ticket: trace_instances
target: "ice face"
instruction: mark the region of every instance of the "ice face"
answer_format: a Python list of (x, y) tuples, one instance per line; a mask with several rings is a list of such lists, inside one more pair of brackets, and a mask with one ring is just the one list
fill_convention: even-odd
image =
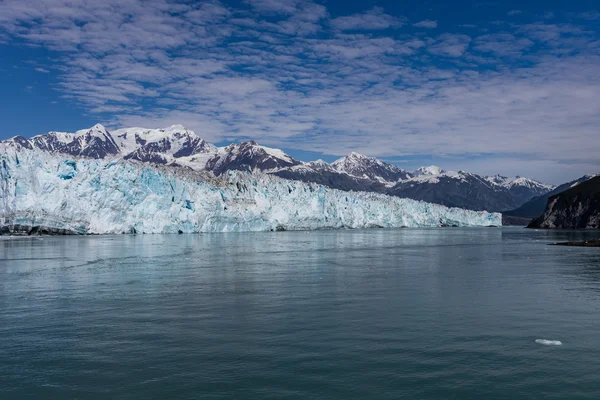
[(35, 150), (0, 148), (0, 225), (39, 226), (66, 232), (85, 233), (154, 233), (301, 230), (337, 228), (465, 226), (501, 226), (501, 214), (470, 211), (366, 192), (346, 192), (327, 188), (320, 185), (286, 180), (270, 175), (229, 172), (218, 179), (209, 174), (176, 167), (152, 166), (132, 161), (110, 161), (62, 157)]

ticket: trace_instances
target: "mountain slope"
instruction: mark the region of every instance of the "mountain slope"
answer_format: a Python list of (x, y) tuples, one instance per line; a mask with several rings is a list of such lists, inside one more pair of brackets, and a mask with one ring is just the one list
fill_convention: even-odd
[(207, 157), (203, 155), (211, 154), (217, 151), (216, 147), (208, 143), (191, 131), (180, 125), (174, 125), (164, 129), (128, 128), (114, 131), (112, 134), (121, 152), (125, 154), (123, 158), (127, 159), (159, 164), (166, 164), (176, 162), (181, 162), (185, 163), (195, 156), (202, 158), (204, 162)]
[(221, 149), (207, 161), (205, 168), (219, 176), (228, 171), (233, 170), (246, 171), (250, 172), (257, 170), (263, 172), (267, 172), (302, 164), (302, 162), (294, 159), (278, 149), (273, 149), (259, 145), (253, 141), (249, 141), (236, 144), (232, 144)]
[(110, 133), (102, 125), (98, 124), (91, 128), (78, 131), (73, 134), (61, 132), (53, 132), (43, 135), (37, 135), (30, 139), (26, 139), (20, 136), (15, 137), (5, 142), (12, 147), (18, 148), (37, 149), (52, 153), (66, 154), (79, 157), (84, 157), (100, 159), (107, 157), (114, 156), (119, 153), (118, 147)]
[(578, 179), (563, 184), (544, 194), (535, 197), (523, 204), (517, 208), (507, 211), (503, 211), (503, 215), (510, 216), (532, 218), (540, 216), (545, 210), (549, 197), (553, 196), (590, 179), (596, 175), (586, 175)]
[(491, 184), (478, 176), (462, 172), (456, 173), (443, 172), (437, 175), (422, 175), (398, 183), (388, 193), (396, 196), (422, 200), (451, 207), (463, 207), (468, 209), (481, 210), (487, 209), (489, 210), (500, 209), (507, 204), (511, 204), (512, 198), (504, 191), (498, 190)]
[(416, 171), (413, 177), (398, 183), (388, 191), (388, 194), (431, 202), (452, 207), (461, 207), (476, 210), (486, 210), (497, 211), (518, 206), (527, 199), (545, 189), (541, 186), (526, 187), (517, 182), (507, 186), (504, 182), (500, 184), (478, 175), (465, 172), (445, 171), (435, 166), (421, 168)]
[(331, 188), (348, 191), (361, 191), (368, 192), (385, 193), (387, 188), (384, 184), (378, 181), (353, 176), (347, 173), (336, 170), (333, 166), (321, 160), (313, 162), (303, 163), (271, 172), (271, 174), (287, 179), (303, 181), (308, 183), (310, 182), (324, 185)]
[(368, 157), (352, 151), (352, 153), (335, 161), (331, 165), (337, 172), (343, 172), (360, 179), (364, 179), (382, 183), (391, 186), (400, 180), (410, 178), (410, 174), (398, 167), (381, 161), (374, 157)]
[(533, 197), (545, 194), (554, 189), (554, 186), (545, 184), (528, 178), (518, 176), (513, 178), (511, 178), (499, 175), (485, 177), (487, 180), (507, 189), (514, 199), (515, 203), (522, 204), (532, 199)]
[[(110, 132), (101, 125), (97, 124), (91, 128), (78, 131), (74, 133), (53, 132), (28, 139), (18, 136), (1, 143), (16, 149), (38, 149), (53, 154), (60, 154), (95, 159), (122, 158), (157, 164), (166, 164), (178, 161), (187, 163), (195, 156), (217, 152), (216, 147), (208, 143), (189, 130), (180, 125), (176, 125), (163, 129), (126, 128)], [(204, 169), (205, 158), (202, 163), (197, 164)]]
[(533, 228), (583, 229), (600, 229), (600, 177), (594, 177), (567, 190), (549, 197), (545, 212), (539, 217), (534, 219), (527, 227)]

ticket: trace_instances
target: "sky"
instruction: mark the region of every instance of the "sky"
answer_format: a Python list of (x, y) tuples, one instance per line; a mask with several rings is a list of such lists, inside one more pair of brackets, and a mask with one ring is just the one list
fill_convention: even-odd
[(0, 106), (2, 118), (1, 140), (20, 134), (27, 137), (50, 131), (73, 131), (101, 123), (110, 129), (134, 126), (158, 128), (180, 123), (211, 143), (221, 144), (252, 139), (264, 145), (281, 148), (301, 160), (333, 160), (352, 151), (376, 157), (409, 170), (428, 164), (483, 174), (521, 175), (556, 184), (600, 170), (600, 4), (597, 0), (445, 1), (258, 0), (226, 1), (108, 0), (0, 0)]

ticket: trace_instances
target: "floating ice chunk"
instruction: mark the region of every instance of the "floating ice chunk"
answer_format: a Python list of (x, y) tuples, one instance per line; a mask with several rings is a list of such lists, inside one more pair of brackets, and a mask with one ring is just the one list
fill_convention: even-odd
[(562, 345), (562, 342), (557, 340), (538, 339), (536, 339), (535, 342), (539, 344), (546, 345), (553, 345), (558, 346)]

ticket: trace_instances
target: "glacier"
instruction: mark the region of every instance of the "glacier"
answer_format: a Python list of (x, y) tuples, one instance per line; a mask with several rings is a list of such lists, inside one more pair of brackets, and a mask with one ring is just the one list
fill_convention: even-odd
[(180, 166), (152, 165), (133, 160), (115, 159), (95, 159), (72, 157), (29, 149), (4, 146), (0, 150), (0, 226), (5, 233), (40, 231), (44, 232), (78, 234), (167, 233), (332, 229), (344, 228), (470, 226), (501, 226), (501, 214), (466, 210), (368, 192), (346, 192), (311, 183), (288, 180), (271, 175), (229, 171), (218, 178), (209, 173)]

